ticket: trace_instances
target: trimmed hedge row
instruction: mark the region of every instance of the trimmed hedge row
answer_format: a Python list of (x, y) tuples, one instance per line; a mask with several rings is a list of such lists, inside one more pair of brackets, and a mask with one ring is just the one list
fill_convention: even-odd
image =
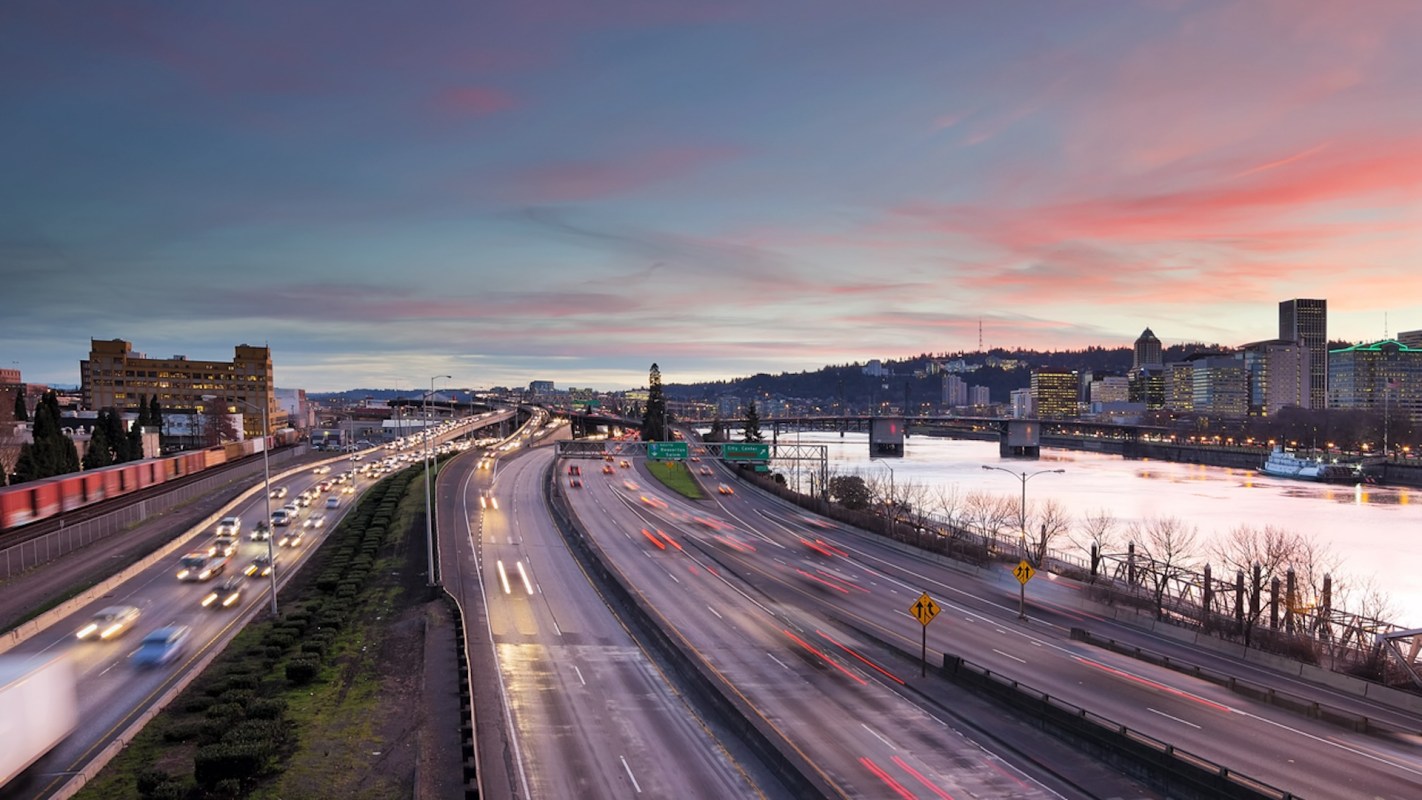
[[(249, 794), (260, 779), (279, 771), (294, 742), (293, 726), (286, 718), (287, 702), (278, 695), (292, 687), (306, 685), (319, 679), (333, 651), (337, 635), (347, 624), (356, 604), (350, 602), (367, 583), (380, 549), (386, 545), (391, 523), (416, 470), (406, 470), (373, 486), (313, 558), (318, 571), (313, 589), (292, 602), (279, 620), (249, 626), (229, 647), (218, 667), (201, 676), (173, 709), (181, 715), (167, 720), (159, 734), (165, 743), (196, 745), (193, 774), (203, 798), (236, 798)], [(137, 773), (137, 794), (146, 800), (173, 800), (190, 796), (182, 780), (150, 766)]]

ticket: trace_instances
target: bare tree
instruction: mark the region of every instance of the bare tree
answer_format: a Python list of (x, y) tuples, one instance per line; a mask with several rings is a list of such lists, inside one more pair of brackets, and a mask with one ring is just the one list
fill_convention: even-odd
[(1029, 517), (1029, 528), (1034, 534), (1030, 547), (1033, 563), (1040, 565), (1053, 542), (1067, 535), (1070, 529), (1070, 516), (1063, 504), (1054, 499), (1048, 499), (1038, 504), (1034, 502)]
[(1101, 553), (1116, 553), (1124, 549), (1124, 543), (1120, 540), (1121, 520), (1112, 514), (1109, 509), (1102, 508), (1094, 512), (1084, 515), (1077, 530), (1080, 535), (1069, 537), (1073, 544), (1085, 551), (1089, 551), (1092, 544), (1096, 543)]
[(1267, 584), (1273, 577), (1280, 576), (1297, 557), (1303, 545), (1301, 537), (1277, 526), (1267, 525), (1262, 528), (1256, 528), (1246, 525), (1237, 525), (1210, 547), (1212, 557), (1222, 563), (1230, 573), (1241, 571), (1250, 574), (1255, 563), (1261, 566), (1261, 580)]
[(957, 529), (962, 523), (964, 499), (957, 484), (946, 484), (938, 487), (933, 492), (929, 501), (932, 511), (938, 518), (947, 523), (950, 529)]
[(1157, 619), (1164, 619), (1164, 601), (1171, 585), (1179, 582), (1181, 578), (1191, 573), (1194, 561), (1197, 557), (1198, 530), (1178, 518), (1170, 517), (1148, 518), (1132, 528), (1137, 533), (1150, 561), (1147, 572), (1151, 585)]
[(986, 539), (990, 549), (997, 549), (999, 537), (1005, 529), (1015, 528), (1018, 520), (1017, 504), (1010, 499), (998, 494), (974, 491), (967, 494), (964, 499), (962, 517), (969, 527), (974, 529)]

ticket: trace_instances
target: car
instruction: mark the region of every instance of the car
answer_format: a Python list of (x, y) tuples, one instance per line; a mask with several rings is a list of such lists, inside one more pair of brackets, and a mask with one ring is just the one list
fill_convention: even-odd
[(341, 501), (339, 497), (335, 496), (327, 497), (325, 504), (325, 508), (330, 509), (334, 509), (339, 508)]
[(327, 465), (323, 465), (313, 469), (313, 474), (322, 475), (326, 474), (330, 472), (330, 467)]
[(260, 522), (250, 531), (249, 538), (253, 542), (266, 541), (271, 538), (272, 530), (271, 525), (266, 522)]
[(180, 560), (180, 569), (177, 573), (178, 579), (182, 581), (205, 581), (219, 574), (224, 571), (229, 559), (228, 555), (219, 553), (201, 552), (194, 552), (184, 555)]
[(625, 469), (630, 467), (630, 461), (624, 459), (620, 461), (620, 467)]
[(261, 555), (252, 560), (252, 561), (244, 571), (244, 574), (250, 577), (267, 577), (272, 573), (274, 566), (275, 556), (269, 557), (265, 555)]
[(325, 514), (313, 514), (306, 522), (303, 526), (315, 529), (320, 529), (324, 527), (325, 521)]
[(580, 478), (574, 477), (569, 480), (570, 488), (582, 488), (582, 482)]
[(312, 501), (312, 497), (304, 492), (302, 495), (298, 496), (294, 504), (298, 509), (309, 507)]
[(603, 474), (614, 474), (615, 470), (611, 464), (605, 464), (602, 469)]
[(235, 535), (219, 534), (208, 547), (208, 555), (213, 556), (220, 555), (224, 557), (231, 556), (237, 550), (238, 540)]
[(216, 531), (217, 536), (228, 535), (236, 536), (240, 533), (242, 523), (240, 518), (235, 516), (227, 516), (219, 520)]
[(295, 547), (301, 544), (304, 534), (304, 528), (293, 527), (283, 531), (276, 541), (277, 545), (281, 547)]
[(360, 454), (356, 454), (351, 456), (351, 460), (355, 462), (363, 461), (364, 456)]
[(353, 485), (348, 485), (343, 488), (343, 494), (354, 494), (356, 490)]
[(140, 666), (156, 666), (166, 664), (178, 658), (186, 649), (189, 636), (189, 627), (180, 625), (173, 625), (157, 629), (146, 635), (132, 657), (134, 664)]
[(283, 486), (271, 490), (270, 495), (271, 499), (281, 499), (286, 497), (289, 492), (288, 488)]
[(497, 511), (498, 505), (496, 498), (489, 492), (486, 490), (481, 493), (480, 500), (481, 509), (487, 509), (491, 508)]
[(581, 476), (581, 469), (579, 465), (570, 465), (568, 468), (568, 474), (571, 476)]
[(330, 490), (334, 484), (333, 481), (328, 479), (329, 480), (324, 480), (318, 484), (317, 489), (321, 492), (326, 492)]
[(724, 495), (734, 495), (734, 489), (723, 483), (718, 485), (717, 490), (719, 494)]
[(93, 639), (108, 640), (122, 635), (139, 617), (141, 611), (135, 606), (112, 606), (103, 608), (94, 615), (90, 622), (76, 632), (76, 638), (83, 640)]
[(294, 518), (293, 514), (284, 508), (276, 510), (272, 514), (272, 523), (276, 526), (288, 526)]
[(290, 517), (295, 518), (299, 516), (301, 511), (302, 506), (298, 503), (289, 503), (291, 504), (284, 505), (281, 510), (285, 511)]
[(243, 577), (234, 575), (226, 579), (218, 586), (209, 591), (200, 602), (202, 607), (221, 609), (229, 608), (240, 602), (242, 592), (246, 582)]

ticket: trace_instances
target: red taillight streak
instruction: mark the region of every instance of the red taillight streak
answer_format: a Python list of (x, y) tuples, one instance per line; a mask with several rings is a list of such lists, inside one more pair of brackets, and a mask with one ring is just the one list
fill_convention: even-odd
[(644, 536), (660, 549), (665, 551), (666, 546), (649, 531), (644, 528), (640, 530)]
[(838, 669), (846, 675), (863, 685), (867, 684), (867, 681), (851, 672), (831, 659), (824, 653), (788, 630), (782, 631), (792, 639), (804, 647), (822, 658), (825, 662)]
[(922, 783), (931, 791), (939, 797), (945, 800), (954, 800), (951, 795), (937, 787), (918, 771), (898, 756), (896, 754), (891, 760), (898, 766), (906, 771)]
[(816, 581), (824, 585), (841, 592), (847, 594), (848, 590), (802, 570), (800, 569), (795, 570), (800, 574), (806, 577)]
[(1114, 668), (1076, 655), (1075, 660), (1152, 688), (1180, 697), (1191, 700), (1226, 713), (1232, 713), (1233, 710), (1229, 707), (1169, 686), (1141, 677)]
[(834, 546), (826, 542), (822, 539), (817, 538), (816, 541), (820, 546), (837, 555), (848, 558), (849, 554), (845, 551)]
[(657, 529), (656, 533), (666, 540), (666, 542), (674, 547), (678, 550), (683, 550), (682, 546), (662, 530), (661, 529)]
[(803, 544), (820, 553), (827, 556), (832, 556), (833, 554), (829, 551), (809, 540), (802, 537), (801, 540)]
[(826, 639), (868, 666), (903, 686), (905, 682), (894, 675), (845, 645), (841, 643), (822, 631), (817, 630), (816, 633)]
[(862, 757), (859, 762), (901, 797), (910, 800), (917, 800), (917, 796), (911, 792), (871, 760), (866, 757)]
[(868, 594), (869, 590), (859, 585), (853, 581), (844, 577), (827, 572), (821, 569), (817, 569), (818, 573), (828, 578)]

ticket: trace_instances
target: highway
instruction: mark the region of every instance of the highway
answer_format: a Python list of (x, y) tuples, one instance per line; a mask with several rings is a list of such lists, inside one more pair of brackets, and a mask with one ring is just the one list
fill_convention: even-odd
[[(768, 795), (716, 733), (696, 716), (656, 664), (640, 649), (591, 584), (553, 526), (544, 501), (542, 479), (554, 456), (550, 447), (498, 460), (497, 474), (471, 454), (449, 463), (439, 481), (440, 546), (443, 582), (465, 610), (469, 662), (474, 673), (483, 789), (487, 796), (527, 798), (752, 797)], [(499, 507), (481, 508), (480, 496), (495, 498)]]
[[(857, 531), (809, 519), (799, 510), (744, 487), (737, 495), (691, 503), (668, 491), (638, 468), (591, 476), (584, 491), (570, 494), (587, 529), (650, 604), (695, 645), (698, 651), (849, 796), (893, 796), (901, 788), (923, 796), (1043, 796), (1045, 792), (951, 729), (931, 709), (895, 686), (917, 683), (916, 672), (904, 672), (904, 654), (918, 654), (922, 626), (908, 614), (913, 600), (926, 590), (944, 610), (928, 629), (930, 659), (948, 651), (1145, 733), (1304, 797), (1422, 797), (1422, 758), (1414, 737), (1366, 736), (1246, 700), (1220, 687), (1067, 639), (1070, 626), (1110, 627), (1064, 607), (1035, 601), (1026, 623), (1017, 621), (1016, 582), (981, 581)], [(1125, 629), (1104, 634), (1127, 638)]]
[[(2, 798), (47, 797), (60, 791), (72, 778), (95, 767), (103, 752), (149, 711), (165, 703), (250, 619), (270, 604), (270, 578), (245, 577), (240, 601), (231, 608), (201, 607), (201, 598), (229, 575), (239, 575), (256, 557), (267, 555), (267, 543), (250, 541), (249, 532), (266, 515), (266, 495), (259, 480), (253, 493), (215, 516), (237, 515), (243, 521), (238, 547), (223, 574), (204, 582), (184, 582), (175, 577), (183, 554), (206, 549), (214, 537), (215, 525), (191, 530), (170, 554), (139, 570), (106, 595), (78, 609), (9, 649), (7, 655), (65, 654), (76, 670), (80, 727), (46, 757), (21, 788), (10, 786), (0, 789)], [(296, 527), (316, 513), (325, 516), (324, 527), (305, 530), (305, 540), (297, 547), (277, 548), (277, 582), (283, 585), (349, 509), (372, 479), (356, 478), (355, 493), (340, 493), (341, 485), (319, 495), (297, 518)], [(138, 668), (130, 660), (145, 634), (170, 624), (190, 627), (189, 642), (181, 657), (165, 666)], [(107, 641), (79, 641), (74, 635), (101, 608), (120, 605), (137, 607), (142, 614), (127, 632)], [(329, 473), (317, 474), (309, 464), (284, 477), (274, 474), (271, 486), (287, 488), (287, 497), (271, 501), (274, 510), (316, 484), (359, 466), (348, 455), (316, 463), (329, 466)], [(467, 432), (476, 420), (441, 435), (447, 439)], [(496, 423), (512, 414), (508, 412), (477, 420), (480, 425)], [(366, 458), (382, 458), (390, 453), (382, 448), (363, 454)], [(342, 497), (338, 509), (324, 507), (329, 496)]]

